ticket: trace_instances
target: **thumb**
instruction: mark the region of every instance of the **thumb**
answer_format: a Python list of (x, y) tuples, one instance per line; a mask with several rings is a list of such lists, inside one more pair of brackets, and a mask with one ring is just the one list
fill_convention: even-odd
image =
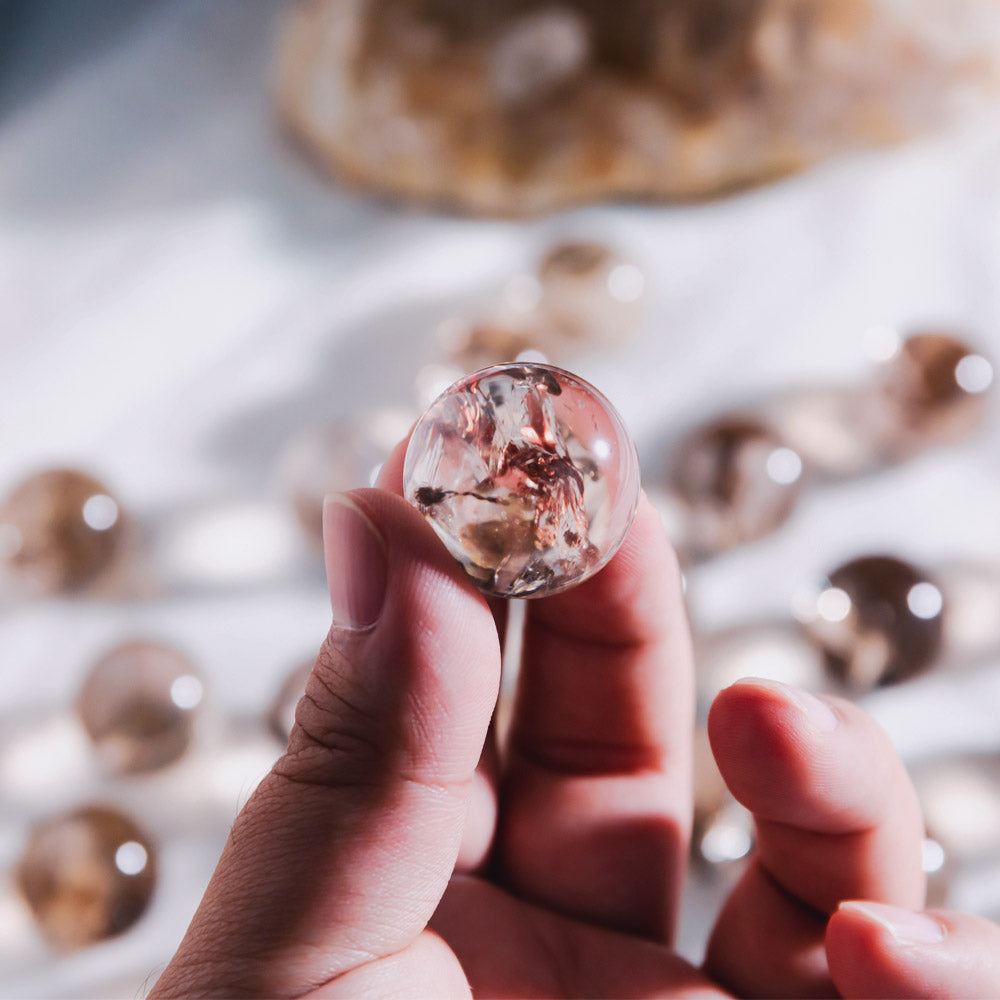
[(980, 917), (942, 910), (917, 913), (897, 907), (868, 901), (846, 901), (830, 919), (826, 934), (826, 948), (830, 972), (840, 995), (847, 997), (935, 997), (994, 998), (1000, 996), (1000, 927)]
[(398, 497), (382, 491), (362, 490), (328, 498), (324, 512), (325, 549), (334, 621), (299, 704), (289, 746), (238, 817), (204, 899), (175, 958), (157, 985), (156, 994), (300, 995), (364, 963), (402, 951), (420, 935), (444, 891), (458, 854), (469, 795), (499, 685), (500, 649), (489, 608), (416, 511)]

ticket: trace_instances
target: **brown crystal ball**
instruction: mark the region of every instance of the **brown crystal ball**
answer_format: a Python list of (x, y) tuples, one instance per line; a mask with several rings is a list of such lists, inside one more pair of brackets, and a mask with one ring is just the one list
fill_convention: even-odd
[(885, 366), (878, 381), (882, 402), (888, 408), (886, 433), (890, 449), (906, 453), (916, 448), (958, 440), (975, 430), (986, 413), (987, 390), (992, 382), (993, 372), (991, 363), (962, 340), (946, 334), (928, 332), (911, 335), (903, 343), (899, 351)]
[(28, 845), (15, 869), (15, 881), (45, 936), (59, 948), (77, 948), (118, 934), (129, 928), (146, 911), (156, 882), (156, 858), (149, 838), (131, 819), (114, 809), (92, 806), (57, 816), (36, 825), (29, 835)]
[(890, 556), (879, 555), (859, 558), (845, 564), (830, 574), (827, 585), (817, 599), (815, 620), (807, 627), (823, 649), (828, 670), (839, 680), (857, 692), (905, 680), (931, 667), (938, 658), (942, 648), (944, 603), (941, 591), (926, 572), (909, 563)]
[(751, 417), (735, 417), (720, 420), (698, 428), (680, 443), (672, 469), (671, 484), (687, 506), (687, 544), (697, 556), (709, 556), (764, 537), (779, 528), (792, 514), (800, 492), (803, 466), (799, 455), (767, 424)]
[(101, 657), (88, 672), (76, 701), (76, 711), (105, 769), (116, 774), (152, 771), (173, 762), (183, 755), (190, 744), (195, 716), (202, 699), (203, 685), (188, 657), (170, 647), (152, 642), (132, 641), (117, 646)]
[(28, 590), (37, 593), (49, 593), (75, 589), (92, 581), (111, 565), (121, 546), (123, 522), (119, 505), (105, 485), (86, 473), (68, 469), (52, 469), (35, 474), (20, 483), (0, 506), (0, 564)]

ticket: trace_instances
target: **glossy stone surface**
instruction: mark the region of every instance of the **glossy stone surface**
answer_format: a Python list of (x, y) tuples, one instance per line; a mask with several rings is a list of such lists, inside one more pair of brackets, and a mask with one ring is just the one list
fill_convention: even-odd
[(641, 319), (646, 279), (638, 266), (607, 246), (593, 241), (574, 240), (561, 242), (551, 247), (539, 263), (538, 274), (541, 290), (540, 311), (546, 324), (579, 346), (611, 344), (631, 334)]
[(413, 430), (404, 465), (405, 497), (419, 509), (472, 579), (487, 593), (505, 597), (544, 596), (562, 591), (596, 573), (621, 545), (636, 510), (640, 483), (636, 451), (617, 412), (595, 388), (572, 374), (547, 365), (515, 364), (488, 368), (454, 384), (426, 412)]
[(0, 507), (0, 564), (28, 593), (50, 593), (75, 589), (88, 584), (109, 569), (121, 548), (124, 531), (120, 506), (104, 484), (86, 473), (69, 469), (50, 469), (31, 476), (16, 486)]
[(980, 426), (985, 415), (989, 389), (993, 379), (992, 364), (964, 341), (946, 333), (928, 332), (911, 335), (903, 341), (897, 353), (882, 367), (877, 376), (873, 403), (874, 422), (885, 450), (895, 457), (902, 457), (926, 447), (960, 440)]
[(938, 658), (941, 651), (945, 608), (941, 591), (926, 572), (909, 563), (893, 557), (880, 555), (859, 558), (843, 565), (830, 574), (826, 585), (819, 593), (808, 629), (824, 651), (828, 671), (857, 693), (880, 685), (902, 681), (929, 668)]
[(98, 659), (90, 669), (77, 696), (76, 711), (105, 769), (118, 774), (151, 771), (173, 762), (184, 754), (191, 740), (193, 724), (203, 696), (203, 685), (197, 671), (187, 657), (175, 649), (154, 642), (130, 641), (116, 646)]
[(129, 928), (146, 911), (156, 883), (156, 856), (149, 838), (130, 818), (113, 809), (94, 806), (63, 814), (40, 823), (31, 831), (26, 848), (15, 869), (15, 881), (44, 935), (59, 948), (75, 948), (117, 935)]
[(671, 485), (687, 506), (686, 542), (698, 556), (709, 556), (766, 536), (782, 525), (793, 511), (801, 489), (802, 463), (799, 457), (771, 427), (752, 417), (732, 417), (713, 422), (696, 429), (682, 441), (677, 450), (672, 467)]

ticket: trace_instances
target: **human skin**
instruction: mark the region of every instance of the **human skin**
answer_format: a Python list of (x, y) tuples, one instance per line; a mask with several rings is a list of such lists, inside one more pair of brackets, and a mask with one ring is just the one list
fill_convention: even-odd
[(402, 445), (386, 465), (377, 488), (328, 499), (324, 514), (326, 553), (334, 623), (315, 663), (287, 750), (240, 813), (192, 925), (151, 996), (389, 997), (1000, 996), (1000, 929), (978, 918), (940, 912), (922, 915), (921, 815), (905, 770), (885, 736), (856, 705), (759, 680), (739, 682), (718, 695), (708, 720), (713, 752), (732, 793), (754, 814), (758, 832), (755, 855), (721, 911), (701, 969), (672, 951), (686, 863), (691, 816), (693, 665), (677, 565), (655, 513), (644, 498), (625, 544), (601, 572), (575, 589), (528, 603), (523, 661), (508, 737), (500, 753), (492, 720), (498, 695), (505, 608), (478, 593), (418, 513), (401, 499)]

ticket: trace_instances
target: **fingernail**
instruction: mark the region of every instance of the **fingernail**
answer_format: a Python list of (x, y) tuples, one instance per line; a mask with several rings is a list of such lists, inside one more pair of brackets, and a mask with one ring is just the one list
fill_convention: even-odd
[(804, 691), (771, 679), (750, 677), (738, 680), (735, 684), (762, 687), (779, 695), (782, 699), (792, 703), (802, 712), (815, 730), (828, 733), (839, 725), (838, 717), (824, 701)]
[(324, 551), (333, 620), (333, 624), (342, 628), (358, 630), (370, 627), (377, 621), (383, 605), (386, 585), (386, 551), (384, 539), (367, 516), (356, 504), (343, 494), (333, 494), (325, 498), (323, 516)]
[(857, 913), (878, 924), (890, 932), (897, 943), (906, 945), (938, 943), (945, 938), (945, 930), (941, 923), (927, 915), (884, 904), (867, 901), (862, 902), (847, 901), (840, 904), (839, 909)]

